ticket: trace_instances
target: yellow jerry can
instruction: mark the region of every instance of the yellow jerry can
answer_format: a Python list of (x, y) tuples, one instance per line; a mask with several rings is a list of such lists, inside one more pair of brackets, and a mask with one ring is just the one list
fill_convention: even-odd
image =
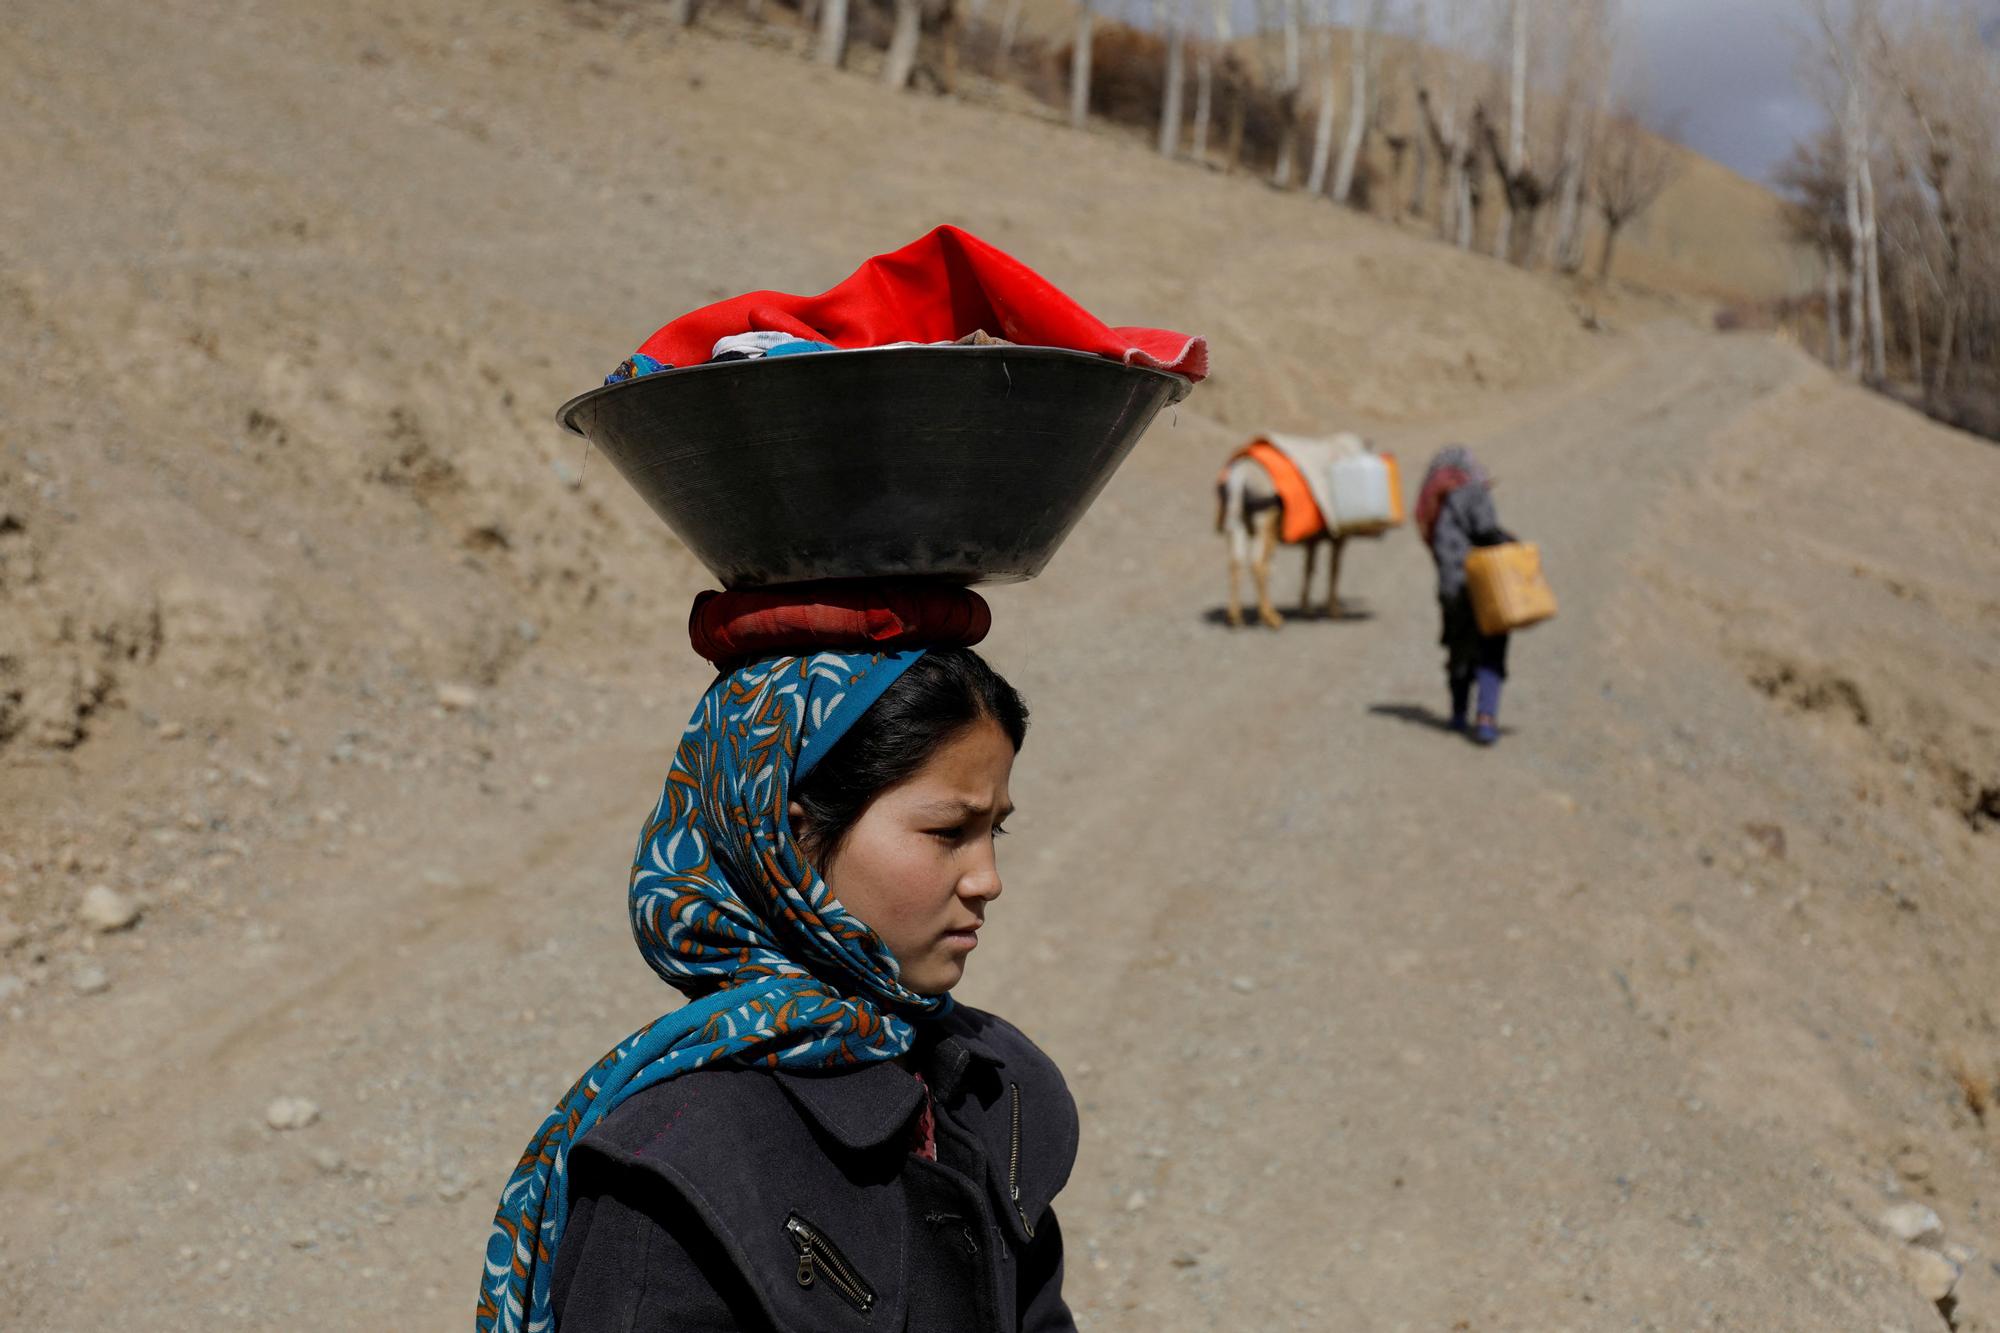
[(1508, 543), (1474, 549), (1466, 556), (1465, 567), (1471, 601), (1482, 635), (1496, 635), (1531, 626), (1553, 617), (1558, 609), (1555, 597), (1542, 573), (1538, 546), (1531, 543)]

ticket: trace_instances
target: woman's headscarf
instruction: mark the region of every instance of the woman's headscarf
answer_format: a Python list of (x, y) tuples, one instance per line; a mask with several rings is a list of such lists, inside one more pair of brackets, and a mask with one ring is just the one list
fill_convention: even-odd
[(1484, 468), (1465, 446), (1449, 445), (1439, 450), (1430, 462), (1421, 484), (1415, 508), (1415, 520), (1424, 543), (1430, 544), (1440, 510), (1445, 499), (1453, 491), (1466, 484), (1490, 485), (1490, 479)]
[(628, 1036), (579, 1079), (546, 1119), (504, 1187), (488, 1245), (477, 1318), (479, 1333), (542, 1333), (551, 1328), (550, 1281), (567, 1209), (567, 1157), (572, 1146), (620, 1101), (651, 1085), (715, 1062), (819, 1068), (891, 1059), (911, 1048), (915, 1034), (909, 1018), (945, 1012), (949, 998), (920, 996), (901, 986), (895, 961), (873, 931), (843, 908), (794, 841), (787, 812), (793, 787), (921, 652), (768, 657), (717, 678), (683, 732), (662, 796), (642, 831), (629, 888), (634, 937), (651, 968), (693, 1002)]

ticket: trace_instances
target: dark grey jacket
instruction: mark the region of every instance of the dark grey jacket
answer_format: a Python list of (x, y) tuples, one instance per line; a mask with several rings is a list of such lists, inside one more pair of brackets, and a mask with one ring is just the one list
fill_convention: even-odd
[(1489, 487), (1477, 482), (1468, 482), (1452, 490), (1441, 503), (1431, 539), (1431, 545), (1437, 568), (1438, 596), (1441, 602), (1452, 603), (1466, 587), (1465, 559), (1473, 547), (1500, 544), (1514, 540), (1511, 535), (1500, 527)]
[(886, 1062), (821, 1073), (719, 1068), (688, 1074), (632, 1096), (583, 1137), (569, 1156), (571, 1212), (552, 1279), (558, 1333), (634, 1333), (747, 1330), (793, 1333), (881, 1330), (891, 1333), (1055, 1333), (1075, 1327), (1061, 1296), (1062, 1240), (1050, 1202), (1069, 1177), (1079, 1136), (1075, 1105), (1055, 1065), (1014, 1027), (991, 1015), (960, 1005), (920, 1043), (918, 1057), (935, 1106), (938, 1161), (924, 1161), (911, 1152), (924, 1089), (904, 1068)]

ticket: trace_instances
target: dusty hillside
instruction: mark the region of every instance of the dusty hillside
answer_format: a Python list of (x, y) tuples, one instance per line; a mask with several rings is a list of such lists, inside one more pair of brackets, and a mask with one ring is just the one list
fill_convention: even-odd
[[(1090, 1328), (1942, 1328), (1910, 1265), (1959, 1263), (1961, 1328), (1995, 1327), (1994, 1138), (1996, 797), (2000, 454), (1834, 383), (1785, 347), (1662, 324), (1588, 333), (1557, 288), (1341, 211), (1163, 162), (1131, 142), (941, 100), (911, 101), (744, 42), (664, 35), (593, 7), (536, 1), (119, 6), (34, 3), (0, 37), (0, 320), (15, 336), (0, 369), (0, 1108), (8, 1126), (0, 1295), (33, 1328), (354, 1327), (462, 1327), (496, 1182), (565, 1080), (664, 1000), (625, 937), (622, 869), (674, 735), (705, 678), (680, 630), (701, 570), (548, 415), (673, 312), (752, 285), (817, 291), (865, 256), (952, 219), (1019, 253), (1106, 317), (1209, 333), (1218, 374), (1149, 438), (1043, 582), (998, 593), (993, 655), (1035, 704), (1004, 902), (967, 995), (1013, 1016), (1063, 1061), (1086, 1111), (1085, 1149), (1063, 1210), (1078, 1315)], [(1406, 533), (1349, 552), (1354, 618), (1232, 636), (1210, 617), (1223, 585), (1209, 489), (1221, 453), (1250, 429), (1368, 428), (1409, 458), (1461, 437), (1493, 462), (1507, 522), (1545, 542), (1565, 613), (1519, 642), (1503, 747), (1477, 755), (1428, 725), (1439, 693), (1425, 562)], [(1937, 1208), (1953, 1258), (1883, 1239), (1882, 1210), (1915, 1199)], [(102, 933), (77, 914), (99, 884), (140, 908), (137, 924)], [(311, 1098), (317, 1122), (280, 1132), (265, 1117), (274, 1097)]]

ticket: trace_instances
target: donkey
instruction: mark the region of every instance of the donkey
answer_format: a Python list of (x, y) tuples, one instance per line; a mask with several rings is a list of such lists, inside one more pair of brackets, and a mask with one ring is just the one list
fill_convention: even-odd
[[(1269, 583), (1271, 560), (1280, 540), (1282, 514), (1280, 497), (1268, 471), (1251, 456), (1232, 458), (1219, 485), (1217, 529), (1229, 537), (1229, 599), (1226, 616), (1231, 627), (1243, 626), (1239, 573), (1248, 565), (1255, 587), (1259, 620), (1272, 629), (1282, 628), (1283, 621), (1271, 602)], [(1324, 528), (1303, 542), (1305, 565), (1300, 600), (1301, 615), (1310, 614), (1312, 581), (1319, 547), (1330, 547), (1326, 613), (1331, 618), (1341, 614), (1337, 591), (1340, 564), (1346, 538)], [(1358, 437), (1350, 437), (1357, 448), (1362, 445)]]

